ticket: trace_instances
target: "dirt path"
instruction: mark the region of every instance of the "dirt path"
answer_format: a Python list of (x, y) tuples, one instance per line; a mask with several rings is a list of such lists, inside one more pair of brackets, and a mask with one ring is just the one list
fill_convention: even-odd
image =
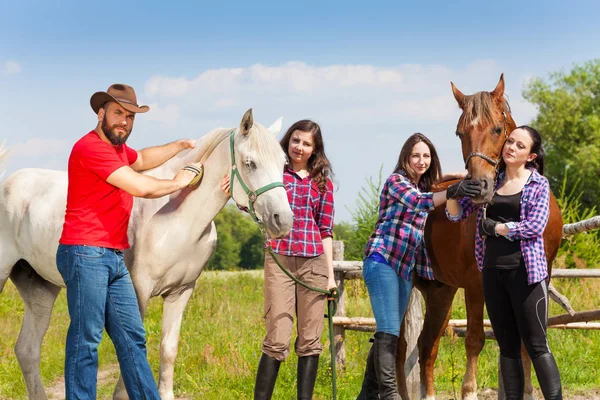
[[(98, 373), (98, 399), (111, 399), (113, 390), (118, 378), (118, 364), (103, 367)], [(564, 398), (566, 400), (600, 400), (600, 389), (592, 389), (584, 392), (572, 391), (568, 391)], [(46, 389), (49, 400), (61, 400), (65, 398), (65, 391), (64, 378), (61, 377), (51, 386)], [(497, 391), (492, 389), (485, 389), (479, 392), (478, 396), (479, 400), (497, 400)], [(454, 396), (447, 393), (438, 393), (435, 399), (442, 400), (455, 400)], [(534, 396), (537, 400), (544, 398), (539, 390), (534, 390)], [(192, 398), (180, 397), (175, 400), (192, 400)]]
[[(106, 366), (98, 371), (97, 383), (98, 391), (98, 399), (112, 399), (112, 393), (118, 379), (118, 364), (114, 364), (112, 365)], [(52, 386), (45, 389), (48, 396), (48, 400), (61, 400), (65, 399), (65, 388), (64, 377), (59, 377)], [(176, 398), (176, 400), (191, 400), (184, 397)]]
[[(106, 366), (98, 371), (97, 383), (97, 387), (100, 387), (104, 385), (107, 385), (112, 382), (116, 382), (118, 378), (118, 365), (116, 364), (114, 365)], [(49, 400), (56, 400), (65, 398), (65, 388), (64, 377), (60, 377), (60, 378), (56, 380), (54, 384), (46, 389), (46, 391)]]

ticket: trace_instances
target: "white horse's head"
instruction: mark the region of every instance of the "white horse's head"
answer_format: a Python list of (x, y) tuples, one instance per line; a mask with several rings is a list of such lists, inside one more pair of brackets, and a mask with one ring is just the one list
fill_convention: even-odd
[(264, 226), (267, 233), (273, 238), (286, 237), (293, 224), (293, 214), (290, 208), (286, 191), (282, 183), (283, 171), (286, 159), (285, 154), (275, 136), (281, 131), (281, 119), (277, 120), (269, 129), (253, 121), (253, 112), (250, 108), (244, 115), (234, 137), (234, 143), (235, 165), (232, 169), (237, 169), (239, 175), (232, 173), (231, 189), (232, 197), (237, 204), (248, 208)]

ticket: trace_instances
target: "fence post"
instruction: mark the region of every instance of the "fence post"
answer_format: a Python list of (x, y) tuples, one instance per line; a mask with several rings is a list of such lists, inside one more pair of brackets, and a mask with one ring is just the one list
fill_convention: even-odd
[(405, 373), (407, 388), (410, 398), (421, 399), (420, 369), (419, 358), (418, 339), (423, 327), (422, 296), (419, 290), (413, 288), (404, 320), (404, 338), (406, 342), (406, 356), (404, 373)]
[[(340, 367), (344, 371), (346, 368), (345, 337), (345, 330), (343, 325), (339, 325), (333, 327), (334, 335), (334, 341), (336, 353), (336, 365)], [(346, 296), (345, 292), (344, 271), (339, 272), (335, 272), (335, 276), (336, 284), (340, 292), (338, 303), (336, 316), (346, 316), (345, 298)], [(344, 242), (340, 240), (333, 240), (333, 261), (344, 261)]]

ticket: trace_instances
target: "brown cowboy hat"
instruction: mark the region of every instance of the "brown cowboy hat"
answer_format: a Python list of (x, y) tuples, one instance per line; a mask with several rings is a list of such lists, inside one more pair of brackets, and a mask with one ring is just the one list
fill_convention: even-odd
[(149, 107), (145, 105), (141, 106), (138, 106), (135, 92), (132, 87), (124, 84), (112, 84), (106, 92), (97, 92), (93, 94), (90, 100), (90, 104), (93, 111), (97, 114), (100, 108), (107, 102), (112, 101), (117, 103), (127, 110), (134, 113), (144, 113), (149, 111)]

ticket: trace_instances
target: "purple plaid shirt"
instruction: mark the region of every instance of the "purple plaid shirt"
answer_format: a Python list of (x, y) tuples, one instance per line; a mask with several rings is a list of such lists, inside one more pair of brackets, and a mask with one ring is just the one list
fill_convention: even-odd
[[(528, 275), (528, 281), (530, 285), (539, 282), (548, 277), (547, 263), (543, 239), (543, 233), (549, 217), (549, 204), (550, 192), (548, 180), (532, 168), (532, 174), (523, 188), (520, 205), (520, 221), (505, 223), (509, 230), (508, 240), (520, 240), (522, 253)], [(451, 216), (446, 209), (446, 214), (451, 221), (459, 221), (468, 217), (474, 210), (478, 208), (477, 221), (477, 230), (475, 242), (475, 254), (479, 270), (483, 269), (485, 249), (485, 240), (479, 233), (480, 222), (483, 216), (483, 208), (478, 204), (474, 204), (469, 196), (458, 200), (461, 210), (457, 216)], [(502, 180), (504, 172), (499, 174), (497, 187)]]
[(290, 168), (286, 166), (283, 174), (283, 178), (290, 206), (294, 216), (293, 225), (288, 236), (282, 239), (273, 239), (268, 241), (275, 253), (290, 256), (313, 257), (324, 253), (322, 239), (332, 236), (334, 217), (333, 183), (328, 179), (326, 192), (321, 192), (316, 183), (308, 176), (302, 179)]
[(433, 280), (433, 273), (426, 253), (424, 239), (424, 228), (428, 212), (434, 209), (433, 193), (422, 193), (408, 178), (404, 170), (393, 174), (385, 181), (380, 197), (379, 216), (375, 229), (366, 246), (365, 258), (371, 254), (377, 252), (383, 255), (393, 269), (405, 279), (409, 279), (414, 268), (418, 275), (429, 280)]

